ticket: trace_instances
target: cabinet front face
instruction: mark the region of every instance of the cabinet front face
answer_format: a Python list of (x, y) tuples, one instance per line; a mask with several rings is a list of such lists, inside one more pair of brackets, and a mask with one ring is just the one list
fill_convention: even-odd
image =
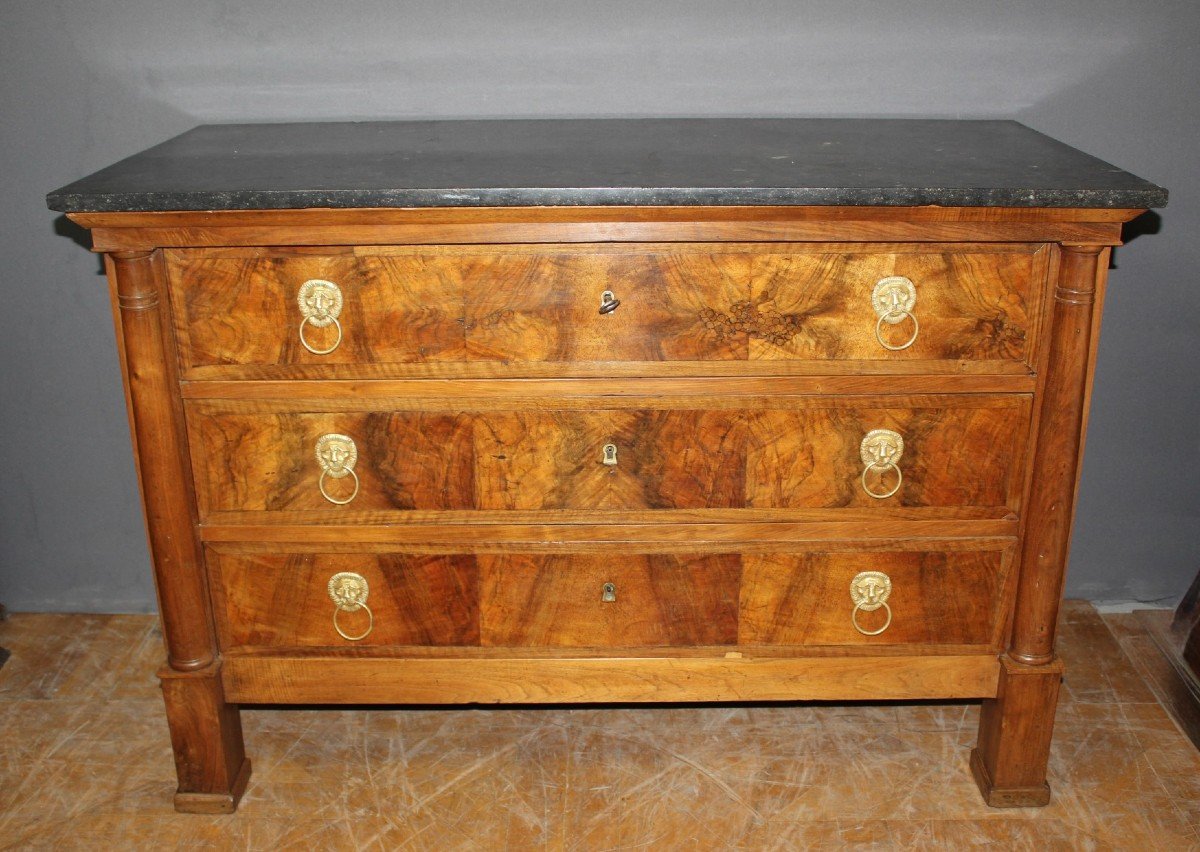
[(550, 510), (779, 509), (901, 507), (1019, 509), (1021, 469), (1030, 421), (1030, 397), (973, 395), (937, 397), (806, 397), (755, 408), (462, 411), (395, 411), (380, 400), (379, 410), (336, 412), (277, 411), (266, 405), (253, 414), (218, 403), (194, 403), (188, 408), (201, 512), (307, 510), (351, 513), (357, 510)]
[(328, 377), (339, 367), (363, 375), (513, 375), (569, 373), (615, 362), (748, 362), (770, 362), (763, 369), (776, 369), (785, 362), (859, 361), (866, 370), (897, 367), (1020, 374), (1035, 364), (1042, 291), (1051, 252), (1042, 244), (936, 245), (909, 244), (761, 245), (692, 244), (286, 249), (197, 249), (166, 252), (184, 379)]

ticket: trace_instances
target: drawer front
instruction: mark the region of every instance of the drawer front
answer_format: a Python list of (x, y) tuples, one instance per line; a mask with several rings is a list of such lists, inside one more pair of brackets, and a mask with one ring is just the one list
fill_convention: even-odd
[[(860, 507), (1018, 507), (1031, 398), (1023, 395), (971, 396), (941, 398), (809, 398), (772, 402), (773, 408), (444, 412), (242, 413), (195, 405), (188, 409), (194, 467), (202, 511), (330, 510), (527, 510), (782, 509)], [(882, 430), (902, 442), (895, 460), (866, 464), (863, 439)], [(320, 455), (327, 435), (352, 447), (351, 472), (331, 467)]]
[(210, 549), (208, 557), (216, 618), (223, 648), (399, 646), (455, 647), (606, 648), (712, 646), (860, 646), (885, 645), (1001, 647), (1006, 626), (1005, 603), (1012, 597), (1012, 551), (1007, 543), (959, 541), (883, 551), (844, 541), (797, 545), (786, 552), (724, 553), (504, 553), (410, 554), (363, 552), (327, 553), (268, 553)]
[[(478, 592), (479, 570), (473, 557), (464, 555), (219, 553), (210, 549), (208, 557), (216, 618), (223, 647), (256, 646), (287, 647), (291, 646), (396, 645), (455, 646), (479, 644)], [(350, 584), (362, 581), (365, 594), (362, 607), (349, 600), (339, 607), (331, 596), (330, 583), (342, 575), (350, 575)]]
[(807, 645), (928, 644), (1001, 646), (1005, 624), (1003, 603), (1011, 597), (1011, 550), (971, 551), (798, 553), (746, 555), (742, 560), (739, 640), (746, 645)]
[[(247, 377), (229, 367), (259, 367), (252, 375), (331, 374), (348, 365), (407, 365), (409, 374), (446, 374), (446, 364), (475, 365), (489, 374), (521, 375), (530, 365), (684, 361), (933, 360), (1031, 363), (1049, 250), (1039, 245), (984, 246), (870, 245), (819, 246), (674, 244), (645, 246), (611, 245), (378, 248), (364, 249), (196, 249), (167, 251), (167, 265), (185, 378)], [(903, 277), (899, 292), (879, 282)]]
[(679, 646), (736, 644), (740, 564), (737, 555), (643, 555), (597, 556), (572, 554), (549, 556), (510, 555), (480, 556), (481, 580), (480, 632), (482, 644), (490, 646), (587, 647)]

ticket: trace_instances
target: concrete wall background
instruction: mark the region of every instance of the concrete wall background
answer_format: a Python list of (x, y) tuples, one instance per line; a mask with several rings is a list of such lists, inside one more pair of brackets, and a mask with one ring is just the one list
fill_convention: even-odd
[(143, 611), (154, 605), (107, 298), (96, 260), (42, 204), (45, 192), (202, 122), (437, 117), (630, 116), (634, 115), (1011, 117), (1170, 188), (1172, 205), (1115, 255), (1067, 593), (1096, 600), (1174, 603), (1200, 565), (1195, 531), (1200, 520), (1200, 387), (1193, 364), (1200, 331), (1200, 108), (1200, 6), (1189, 0), (1134, 4), (1109, 0), (1047, 0), (976, 4), (944, 0), (764, 2), (595, 2), (350, 0), (255, 3), (208, 0), (0, 0), (0, 479), (0, 600), (13, 610)]

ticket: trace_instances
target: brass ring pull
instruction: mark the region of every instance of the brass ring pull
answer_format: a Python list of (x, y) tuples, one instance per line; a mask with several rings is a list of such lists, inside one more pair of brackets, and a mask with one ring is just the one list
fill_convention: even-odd
[[(867, 433), (860, 445), (860, 457), (864, 464), (861, 480), (863, 490), (871, 497), (877, 499), (886, 499), (897, 493), (903, 481), (903, 475), (898, 463), (903, 454), (904, 448), (903, 438), (896, 432), (884, 429), (876, 429)], [(875, 470), (885, 473), (889, 470), (895, 470), (897, 477), (895, 485), (885, 492), (873, 491), (868, 481), (868, 472)]]
[[(353, 469), (357, 460), (357, 450), (355, 442), (349, 436), (333, 433), (320, 436), (316, 443), (315, 450), (316, 459), (321, 471), (318, 481), (319, 491), (327, 501), (336, 505), (345, 505), (354, 500), (359, 493), (360, 481)], [(353, 490), (349, 497), (337, 498), (330, 494), (325, 486), (327, 477), (332, 479), (353, 478)]]
[[(903, 481), (903, 476), (899, 467), (894, 464), (889, 463), (884, 465), (868, 465), (864, 468), (862, 476), (862, 486), (865, 492), (870, 496), (876, 499), (886, 499), (897, 493)], [(890, 469), (895, 469), (897, 476), (897, 480), (895, 486), (883, 493), (873, 491), (868, 484), (867, 475), (873, 468), (885, 472)]]
[[(875, 327), (875, 335), (881, 346), (891, 351), (899, 351), (909, 348), (916, 341), (919, 334), (919, 323), (914, 313), (904, 310), (880, 314)], [(906, 317), (911, 318), (913, 325), (913, 332), (904, 344), (896, 345), (890, 344), (883, 338), (882, 331), (885, 321), (891, 324), (895, 324), (901, 321)]]
[[(358, 574), (350, 572), (340, 572), (330, 578), (327, 588), (330, 597), (335, 605), (333, 624), (336, 631), (340, 636), (348, 641), (360, 641), (372, 632), (374, 624), (373, 614), (366, 602), (370, 590), (365, 578)], [(348, 634), (339, 623), (339, 615), (343, 612), (356, 612), (360, 610), (366, 611), (368, 618), (368, 624), (365, 630), (356, 635)]]
[(866, 630), (858, 623), (858, 613), (861, 611), (868, 611), (861, 605), (856, 605), (852, 613), (852, 624), (862, 635), (871, 636), (879, 635), (886, 631), (890, 625), (892, 620), (892, 611), (886, 602), (882, 604), (886, 614), (886, 620), (884, 625), (876, 630)]
[(353, 501), (359, 492), (360, 482), (353, 470), (348, 470), (347, 473), (353, 480), (354, 487), (350, 496), (343, 499), (336, 498), (326, 491), (325, 481), (327, 476), (333, 476), (329, 471), (322, 471), (318, 481), (318, 485), (321, 495), (328, 501), (336, 505), (346, 505)]
[[(871, 302), (878, 318), (874, 329), (877, 340), (882, 347), (890, 351), (900, 351), (911, 347), (918, 337), (920, 330), (919, 322), (914, 312), (916, 299), (916, 288), (911, 280), (902, 276), (891, 276), (879, 280), (872, 291)], [(891, 344), (884, 339), (883, 332), (885, 324), (894, 326), (903, 322), (907, 318), (912, 319), (913, 329), (911, 336), (902, 344)]]
[[(891, 579), (886, 573), (875, 571), (860, 572), (853, 578), (850, 585), (850, 594), (854, 607), (851, 620), (856, 630), (865, 636), (876, 636), (886, 631), (892, 622), (892, 611), (887, 603), (892, 587)], [(871, 612), (881, 608), (885, 609), (886, 617), (884, 625), (876, 630), (868, 630), (862, 627), (858, 620), (859, 612)]]
[[(338, 319), (343, 306), (343, 297), (340, 289), (334, 282), (318, 279), (310, 279), (302, 284), (297, 294), (297, 300), (302, 319), (299, 326), (299, 336), (301, 344), (314, 355), (327, 355), (337, 349), (343, 338), (342, 328)], [(336, 328), (336, 335), (334, 342), (326, 348), (315, 347), (307, 338), (305, 332), (306, 326), (317, 328), (324, 328), (332, 325)]]
[(324, 355), (329, 354), (338, 348), (342, 340), (342, 328), (339, 321), (335, 318), (331, 318), (336, 331), (336, 336), (334, 342), (328, 348), (320, 349), (313, 346), (307, 339), (305, 335), (305, 326), (311, 323), (315, 325), (310, 317), (305, 317), (301, 322), (299, 326), (299, 337), (302, 344), (307, 350), (316, 355)]
[(602, 293), (599, 311), (600, 315), (610, 314), (616, 310), (620, 305), (620, 300), (616, 298), (612, 291), (607, 290)]

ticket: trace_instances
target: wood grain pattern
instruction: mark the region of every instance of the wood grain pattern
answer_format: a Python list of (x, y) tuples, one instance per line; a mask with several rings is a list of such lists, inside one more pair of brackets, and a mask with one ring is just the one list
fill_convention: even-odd
[(132, 253), (112, 255), (108, 270), (128, 406), (142, 498), (169, 666), (178, 671), (202, 670), (212, 665), (217, 656), (201, 553), (195, 526), (195, 504), (188, 464), (182, 404), (177, 395), (177, 378), (168, 308), (162, 301), (165, 289), (160, 253)]
[[(647, 410), (315, 413), (257, 414), (224, 412), (216, 405), (190, 408), (193, 461), (202, 511), (325, 510), (342, 513), (378, 510), (481, 510), (786, 509), (847, 507), (1004, 506), (1017, 511), (1022, 483), (1020, 467), (1030, 417), (1028, 396), (911, 399), (922, 407), (902, 408), (905, 398), (802, 398), (772, 401), (773, 409)], [(862, 490), (859, 446), (865, 433), (876, 428), (892, 428), (905, 438), (904, 483), (895, 497), (877, 501)], [(359, 494), (349, 506), (333, 506), (318, 491), (319, 469), (312, 450), (318, 438), (328, 432), (349, 435), (358, 447)], [(326, 482), (335, 497), (349, 496), (353, 486), (345, 479)], [(603, 447), (616, 444), (618, 465), (603, 465)], [(868, 481), (879, 490), (877, 479), (895, 474), (871, 471)]]
[(678, 207), (470, 208), (278, 210), (122, 213), (69, 213), (70, 218), (92, 229), (95, 251), (143, 250), (163, 246), (328, 246), (600, 242), (615, 241), (640, 242), (786, 241), (803, 242), (1067, 242), (1120, 245), (1121, 224), (1142, 213), (1141, 209), (883, 207)]
[[(108, 265), (170, 663), (163, 680), (184, 810), (232, 810), (247, 778), (235, 702), (478, 702), (987, 699), (973, 767), (990, 804), (1040, 803), (1059, 672), (1051, 654), (1095, 345), (1106, 251), (1137, 211), (968, 208), (674, 208), (252, 211), (72, 214), (110, 255)], [(296, 289), (310, 277), (337, 281), (345, 296), (342, 345), (321, 357), (299, 346)], [(875, 341), (870, 289), (888, 274), (914, 280), (921, 333), (910, 350), (887, 352)], [(893, 428), (905, 437), (903, 489), (881, 502), (860, 493), (858, 443), (870, 428)], [(318, 494), (314, 442), (327, 431), (354, 437), (362, 491), (351, 506), (333, 507)], [(326, 580), (343, 568), (367, 576), (378, 623), (361, 646), (335, 636)], [(850, 626), (849, 577), (873, 568), (892, 576), (894, 623), (870, 639)], [(614, 315), (597, 313), (605, 288), (622, 301)], [(600, 465), (602, 444), (618, 445), (618, 466)], [(602, 583), (615, 582), (617, 601), (600, 602)], [(1011, 658), (994, 654), (1011, 635)]]
[(986, 802), (990, 807), (1018, 807), (1045, 806), (1050, 800), (1050, 791), (1046, 778), (1054, 716), (1063, 670), (1061, 661), (1033, 667), (1021, 664), (1002, 654), (1000, 678), (996, 697), (984, 699), (981, 711), (979, 741), (971, 754), (970, 766)]
[[(555, 556), (488, 555), (479, 557), (481, 572), (481, 639), (485, 646), (605, 647), (717, 645), (737, 643), (737, 606), (740, 565), (737, 555), (680, 555), (628, 556), (616, 564), (606, 557), (589, 555)], [(602, 602), (603, 585), (611, 581), (615, 587), (615, 601)]]
[[(867, 361), (928, 360), (1032, 363), (1038, 311), (1036, 284), (1046, 276), (1046, 252), (1039, 246), (839, 246), (804, 252), (794, 246), (682, 245), (649, 246), (452, 247), (303, 250), (182, 250), (167, 252), (185, 377), (222, 375), (213, 368), (229, 365), (299, 365), (332, 369), (337, 365), (440, 364), (459, 362), (500, 363), (519, 376), (524, 364), (620, 361), (636, 362), (857, 359)], [(890, 275), (904, 275), (916, 282), (922, 331), (912, 348), (889, 353), (875, 339), (876, 316), (869, 300), (875, 282)], [(300, 346), (295, 293), (310, 278), (333, 280), (344, 292), (342, 345), (328, 355), (314, 355)], [(622, 303), (612, 314), (599, 314), (600, 296), (610, 289)]]
[[(1000, 551), (956, 552), (784, 553), (743, 557), (739, 641), (744, 644), (864, 645), (909, 644), (928, 646), (946, 644), (975, 645), (999, 649), (1004, 626), (1003, 607), (1007, 600), (1010, 554)], [(852, 579), (863, 570), (886, 572), (893, 584), (888, 603), (892, 611), (892, 622), (881, 635), (867, 637), (854, 628), (851, 618), (854, 607), (849, 594)], [(877, 630), (887, 622), (883, 609), (859, 613), (859, 623), (867, 630)]]
[[(304, 646), (441, 645), (473, 645), (479, 642), (479, 570), (472, 555), (436, 556), (408, 554), (238, 554), (210, 552), (209, 565), (223, 649), (245, 646), (299, 647)], [(369, 591), (367, 602), (375, 619), (370, 634), (360, 641), (351, 643), (337, 634), (332, 621), (335, 607), (326, 590), (330, 577), (342, 571), (358, 573), (367, 580)], [(339, 614), (343, 629), (353, 635), (365, 631), (370, 624), (364, 610)]]
[(1098, 246), (1064, 246), (1054, 294), (1050, 365), (1043, 378), (1035, 455), (1032, 460), (1033, 477), (1029, 497), (1030, 510), (1024, 530), (1022, 568), (1010, 655), (1016, 660), (1031, 665), (1049, 664), (1053, 659), (1054, 636), (1063, 587), (1082, 458), (1086, 408), (1095, 354), (1093, 344), (1095, 298), (1106, 271), (1109, 249)]
[(204, 670), (181, 672), (168, 666), (159, 671), (175, 762), (178, 786), (174, 799), (175, 810), (185, 813), (217, 814), (234, 812), (245, 790), (251, 773), (251, 765), (245, 754), (238, 706), (225, 697), (221, 675), (221, 663), (217, 662)]
[(234, 701), (329, 704), (346, 702), (391, 704), (621, 702), (855, 700), (868, 701), (977, 698), (995, 695), (999, 664), (994, 654), (949, 656), (863, 657), (658, 657), (558, 658), (532, 657), (492, 658), (460, 657), (452, 659), (392, 658), (383, 659), (229, 655), (222, 672), (228, 698)]

